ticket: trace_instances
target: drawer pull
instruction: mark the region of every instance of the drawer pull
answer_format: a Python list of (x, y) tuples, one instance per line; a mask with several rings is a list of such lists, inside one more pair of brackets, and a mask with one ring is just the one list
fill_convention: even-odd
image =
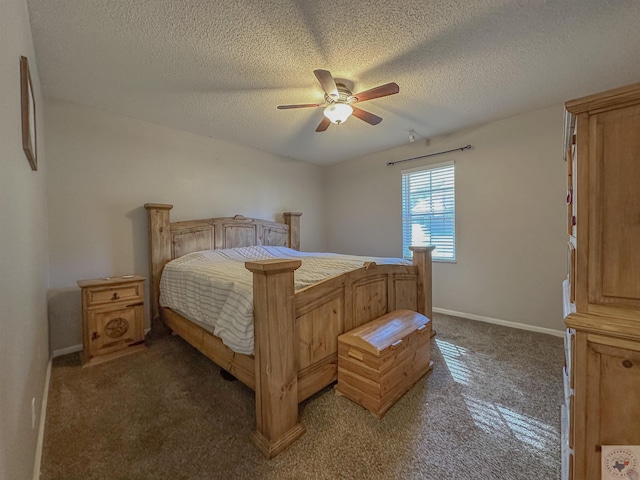
[(628, 368), (632, 368), (633, 366), (633, 362), (627, 359), (625, 359), (622, 363), (623, 367)]
[(356, 360), (363, 361), (363, 357), (362, 353), (356, 350), (350, 349), (348, 352), (348, 356), (349, 356), (356, 359)]
[(116, 300), (120, 299), (120, 298), (117, 292), (114, 292), (111, 298), (112, 301), (116, 301)]
[(390, 348), (392, 349), (390, 350), (394, 350), (400, 346), (402, 342), (402, 339), (401, 339), (391, 344)]
[(92, 335), (91, 339), (94, 340), (98, 340), (96, 339), (100, 338), (100, 334), (98, 332), (94, 331), (92, 334)]

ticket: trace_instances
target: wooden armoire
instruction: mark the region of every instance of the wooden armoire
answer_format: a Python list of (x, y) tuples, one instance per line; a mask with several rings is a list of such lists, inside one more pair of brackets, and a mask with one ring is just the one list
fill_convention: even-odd
[(568, 172), (567, 219), (569, 240), (568, 251), (568, 277), (564, 285), (565, 320), (567, 327), (565, 381), (565, 404), (563, 408), (563, 473), (566, 478), (581, 480), (601, 479), (601, 450), (603, 445), (640, 445), (640, 83), (566, 102), (565, 133), (565, 157)]

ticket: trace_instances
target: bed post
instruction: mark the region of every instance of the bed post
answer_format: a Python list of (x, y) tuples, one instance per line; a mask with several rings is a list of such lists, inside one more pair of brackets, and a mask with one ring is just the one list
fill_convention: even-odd
[(433, 326), (432, 283), (432, 261), (431, 254), (436, 246), (410, 246), (409, 248), (413, 253), (413, 265), (417, 266), (418, 272), (418, 312), (424, 315), (431, 320)]
[(255, 367), (256, 429), (251, 438), (258, 448), (267, 458), (271, 458), (286, 448), (306, 431), (298, 418), (297, 377), (297, 342), (295, 329), (294, 280), (294, 270), (300, 267), (301, 260), (277, 260), (270, 260), (246, 262), (245, 267), (253, 273), (254, 330), (255, 334)]
[(300, 216), (303, 214), (299, 212), (286, 212), (283, 214), (285, 223), (289, 226), (289, 230), (288, 239), (289, 243), (288, 247), (296, 250), (300, 250)]
[(166, 263), (171, 260), (170, 211), (174, 205), (146, 203), (144, 206), (148, 213), (149, 239), (150, 279), (151, 330), (149, 334), (152, 337), (157, 337), (165, 335), (169, 333), (168, 327), (165, 325), (160, 316), (159, 293), (160, 278), (163, 269)]

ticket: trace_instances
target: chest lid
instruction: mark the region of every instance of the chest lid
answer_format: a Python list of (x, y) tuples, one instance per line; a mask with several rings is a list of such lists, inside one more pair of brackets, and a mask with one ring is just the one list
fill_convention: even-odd
[(420, 313), (408, 310), (396, 310), (352, 330), (344, 334), (339, 336), (339, 341), (344, 344), (357, 348), (374, 356), (379, 357), (392, 348), (415, 331), (421, 331), (425, 329), (430, 320)]

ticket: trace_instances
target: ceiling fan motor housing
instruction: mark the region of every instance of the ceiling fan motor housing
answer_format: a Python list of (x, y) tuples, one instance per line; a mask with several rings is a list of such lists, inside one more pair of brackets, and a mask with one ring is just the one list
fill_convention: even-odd
[(342, 83), (335, 83), (338, 91), (338, 96), (337, 98), (329, 96), (326, 92), (324, 96), (325, 100), (328, 104), (339, 103), (344, 103), (349, 104), (354, 98), (351, 91)]

